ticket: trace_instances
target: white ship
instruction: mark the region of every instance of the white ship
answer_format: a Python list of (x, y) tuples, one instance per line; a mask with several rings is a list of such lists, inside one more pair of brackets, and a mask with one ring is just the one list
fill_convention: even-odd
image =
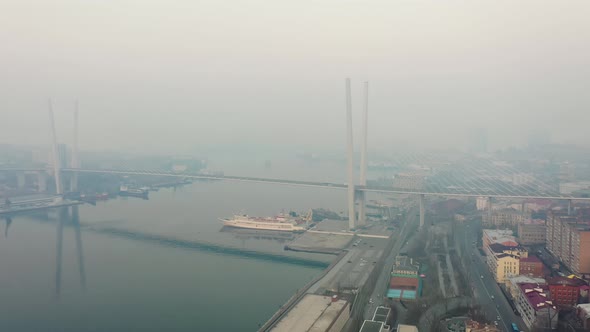
[(224, 222), (224, 226), (249, 229), (266, 230), (290, 232), (300, 232), (305, 231), (305, 227), (297, 226), (297, 220), (289, 219), (284, 216), (282, 216), (263, 218), (250, 217), (246, 215), (235, 215), (232, 219), (219, 219)]

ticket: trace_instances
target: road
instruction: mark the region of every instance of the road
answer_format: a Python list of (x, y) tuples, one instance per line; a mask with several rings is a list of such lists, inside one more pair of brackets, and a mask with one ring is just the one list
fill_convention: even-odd
[(406, 241), (407, 236), (416, 231), (418, 218), (416, 214), (418, 210), (415, 206), (408, 211), (406, 220), (399, 233), (399, 235), (389, 255), (386, 259), (383, 267), (370, 298), (373, 299), (373, 303), (366, 303), (364, 315), (365, 319), (372, 319), (374, 313), (377, 306), (385, 305), (385, 296), (389, 286), (390, 276), (391, 269), (395, 261), (395, 258), (399, 253)]
[[(492, 274), (489, 270), (484, 256), (482, 256), (474, 243), (478, 243), (479, 232), (481, 227), (479, 222), (465, 223), (465, 227), (457, 227), (456, 239), (463, 239), (463, 246), (467, 255), (471, 254), (467, 268), (467, 272), (470, 283), (474, 291), (474, 295), (477, 303), (480, 304), (488, 319), (492, 321), (497, 321), (501, 328), (506, 331), (512, 331), (511, 323), (516, 323), (520, 329), (526, 328), (521, 318), (514, 313), (508, 301), (497, 283), (496, 283)], [(498, 315), (501, 319), (498, 322)]]

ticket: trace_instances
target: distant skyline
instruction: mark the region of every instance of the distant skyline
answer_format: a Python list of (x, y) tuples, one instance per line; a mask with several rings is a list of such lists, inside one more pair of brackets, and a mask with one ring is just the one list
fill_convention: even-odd
[(59, 141), (71, 143), (74, 100), (80, 101), (80, 147), (87, 150), (126, 150), (180, 154), (217, 146), (271, 147), (304, 150), (344, 150), (345, 137), (344, 77), (353, 79), (355, 142), (359, 145), (361, 82), (370, 81), (369, 146), (371, 150), (387, 150), (393, 147), (469, 148), (473, 128), (486, 128), (488, 150), (528, 144), (531, 133), (550, 132), (552, 142), (587, 143), (587, 124), (590, 120), (590, 42), (590, 3), (583, 1), (560, 2), (540, 0), (480, 2), (466, 1), (334, 1), (220, 1), (106, 0), (98, 2), (59, 0), (50, 2), (9, 0), (0, 5), (0, 41), (3, 45), (0, 87), (0, 143), (44, 144), (49, 137), (47, 98), (53, 98)]

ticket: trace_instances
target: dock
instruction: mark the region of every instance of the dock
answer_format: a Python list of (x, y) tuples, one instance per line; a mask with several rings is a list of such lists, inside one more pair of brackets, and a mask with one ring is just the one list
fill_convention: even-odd
[[(344, 300), (351, 306), (356, 293), (370, 278), (372, 271), (376, 268), (388, 245), (392, 240), (391, 236), (393, 232), (387, 229), (386, 224), (377, 222), (363, 229), (352, 232), (346, 231), (347, 226), (346, 221), (338, 220), (323, 220), (316, 228), (309, 230), (287, 245), (286, 250), (293, 250), (337, 255), (336, 259), (319, 275), (304, 286), (294, 295), (261, 327), (259, 331), (283, 331), (285, 326), (292, 326), (293, 316), (300, 320), (302, 315), (306, 315), (305, 306), (298, 304), (311, 301), (309, 296), (326, 296), (326, 294), (338, 294), (339, 301)], [(338, 314), (332, 323), (339, 326), (344, 316)], [(326, 312), (330, 311), (329, 306), (321, 308)], [(318, 320), (327, 318), (322, 316)], [(322, 302), (321, 298), (317, 301)]]
[(0, 209), (0, 215), (8, 215), (8, 216), (20, 213), (36, 211), (48, 209), (67, 207), (77, 205), (84, 204), (84, 202), (78, 201), (63, 201), (65, 202), (45, 204), (38, 206), (25, 206), (12, 208), (12, 207), (8, 208), (4, 207), (5, 208)]

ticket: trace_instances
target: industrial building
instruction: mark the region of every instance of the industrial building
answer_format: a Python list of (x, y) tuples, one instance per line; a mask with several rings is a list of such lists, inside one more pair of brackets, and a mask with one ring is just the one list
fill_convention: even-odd
[(419, 276), (419, 265), (414, 263), (412, 259), (406, 256), (401, 255), (396, 257), (396, 260), (391, 272), (389, 290), (388, 288), (387, 297), (394, 300), (415, 300), (420, 294), (422, 286), (422, 282)]

